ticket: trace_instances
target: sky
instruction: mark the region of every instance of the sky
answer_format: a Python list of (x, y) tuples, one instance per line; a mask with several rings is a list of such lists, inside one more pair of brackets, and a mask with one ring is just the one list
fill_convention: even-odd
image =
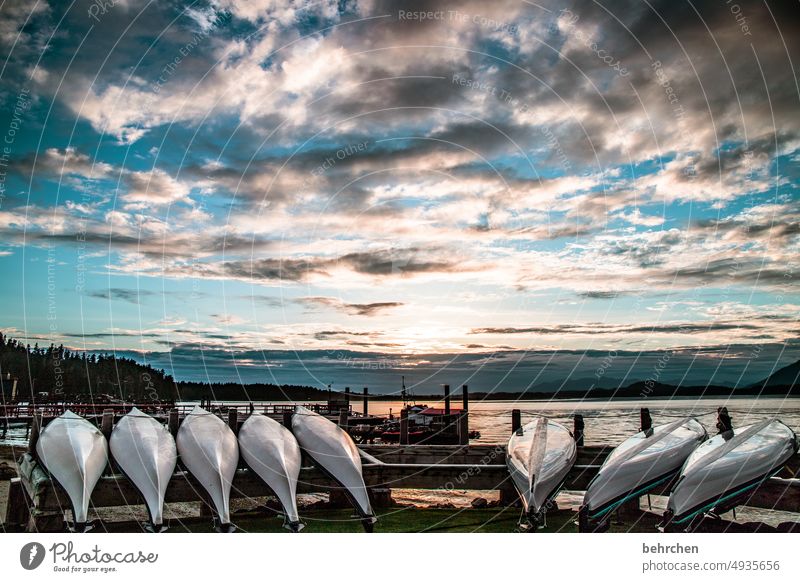
[(798, 359), (800, 148), (800, 16), (792, 3), (648, 1), (547, 2), (509, 1), (420, 2), (259, 0), (63, 2), (0, 0), (0, 275), (0, 330), (34, 344), (62, 343), (74, 349), (130, 355), (191, 380), (275, 381), (316, 385), (366, 384), (391, 392), (404, 374), (419, 388), (469, 381), (473, 390), (520, 390), (569, 378), (587, 383), (651, 378), (688, 383), (746, 384)]

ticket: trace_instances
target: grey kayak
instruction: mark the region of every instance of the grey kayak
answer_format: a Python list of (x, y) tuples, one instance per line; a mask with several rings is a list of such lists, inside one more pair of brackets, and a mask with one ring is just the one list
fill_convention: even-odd
[(731, 509), (740, 503), (757, 486), (780, 470), (785, 463), (797, 452), (798, 446), (796, 434), (778, 419), (768, 419), (762, 422), (717, 435), (700, 445), (689, 457), (682, 468), (678, 480), (670, 493), (664, 524), (678, 526), (690, 523), (694, 517), (705, 513), (720, 514)]
[(258, 474), (277, 496), (283, 506), (287, 528), (296, 532), (301, 530), (303, 526), (299, 519), (296, 496), (297, 483), (301, 467), (301, 452), (300, 447), (292, 432), (276, 421), (262, 414), (253, 413), (241, 426), (238, 436), (241, 455), (249, 467)]
[(234, 531), (230, 520), (230, 507), (229, 500), (232, 483), (238, 465), (239, 451), (236, 437), (232, 430), (218, 417), (197, 405), (184, 419), (177, 433), (177, 448), (182, 462), (190, 472), (199, 482), (209, 495), (216, 509), (219, 521), (217, 529), (221, 531)]
[(154, 418), (134, 407), (130, 412), (121, 418), (112, 431), (110, 438), (110, 446), (111, 454), (122, 471), (138, 489), (144, 499), (150, 518), (149, 530), (154, 531), (163, 530), (163, 515), (164, 499), (167, 487), (176, 467), (177, 457), (177, 450), (175, 441), (168, 429)]
[(534, 525), (541, 524), (550, 503), (560, 487), (576, 460), (577, 450), (573, 437), (568, 429), (559, 423), (543, 418), (539, 418), (524, 426), (512, 435), (507, 446), (507, 464), (513, 483), (521, 498), (527, 518)]
[(695, 418), (687, 417), (668, 424), (660, 425), (634, 435), (623, 442), (610, 453), (587, 489), (582, 508), (589, 520), (601, 520), (627, 500), (641, 496), (656, 487), (666, 483), (675, 476), (689, 456), (708, 437), (705, 429)]
[(342, 486), (362, 519), (362, 523), (367, 531), (371, 531), (376, 519), (373, 512), (363, 478), (361, 459), (358, 449), (349, 435), (331, 421), (302, 406), (297, 406), (292, 417), (292, 430), (300, 445), (312, 458), (316, 464)]
[(86, 531), (88, 509), (91, 493), (99, 480), (108, 462), (108, 447), (106, 439), (100, 430), (90, 422), (70, 411), (66, 411), (43, 428), (36, 444), (36, 452), (43, 465), (65, 490), (72, 504), (74, 522), (73, 529), (77, 531)]

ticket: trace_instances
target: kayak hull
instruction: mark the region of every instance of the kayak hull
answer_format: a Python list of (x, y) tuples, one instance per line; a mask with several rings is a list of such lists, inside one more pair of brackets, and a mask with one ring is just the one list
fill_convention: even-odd
[(240, 454), (249, 467), (269, 486), (278, 498), (283, 508), (286, 519), (286, 526), (293, 531), (298, 531), (302, 528), (297, 507), (296, 490), (301, 467), (301, 449), (293, 433), (276, 421), (262, 414), (251, 414), (243, 424), (238, 435)]
[(292, 430), (299, 444), (322, 470), (341, 485), (357, 511), (362, 518), (367, 529), (376, 521), (363, 478), (361, 459), (358, 449), (349, 435), (331, 421), (301, 406), (297, 406), (292, 417)]
[(176, 442), (181, 461), (207, 492), (217, 512), (220, 528), (230, 531), (230, 491), (238, 464), (239, 450), (235, 434), (223, 421), (213, 414), (197, 406), (184, 419), (178, 431)]
[(637, 433), (618, 446), (609, 455), (595, 477), (588, 486), (583, 503), (588, 519), (593, 520), (602, 519), (626, 501), (645, 494), (658, 486), (669, 482), (678, 472), (688, 457), (708, 437), (704, 427), (695, 419), (688, 417), (675, 422), (654, 427), (650, 430)]
[(524, 426), (511, 437), (508, 443), (507, 464), (512, 481), (520, 496), (526, 514), (530, 520), (538, 522), (547, 510), (576, 460), (577, 450), (574, 439), (567, 428), (556, 422), (541, 418)]
[(664, 521), (675, 526), (690, 523), (695, 516), (707, 513), (722, 513), (738, 505), (749, 492), (778, 471), (798, 450), (797, 436), (790, 428), (778, 420), (771, 419), (760, 423), (740, 428), (728, 433), (717, 435), (700, 445), (684, 464), (679, 477), (670, 494)]
[(153, 417), (134, 408), (129, 413), (122, 417), (113, 430), (110, 439), (110, 448), (112, 456), (121, 470), (140, 492), (145, 501), (150, 518), (150, 522), (156, 529), (163, 524), (164, 499), (169, 482), (175, 470), (177, 459), (177, 449), (175, 441), (167, 428)]
[(71, 501), (75, 526), (76, 530), (84, 530), (86, 526), (90, 497), (108, 462), (108, 444), (102, 432), (90, 422), (70, 411), (67, 411), (43, 428), (36, 445), (36, 451), (40, 460), (49, 473), (65, 490)]

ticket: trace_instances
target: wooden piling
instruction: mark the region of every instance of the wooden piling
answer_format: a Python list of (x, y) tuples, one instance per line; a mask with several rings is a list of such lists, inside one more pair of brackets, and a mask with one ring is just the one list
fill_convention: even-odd
[(41, 411), (35, 411), (30, 427), (30, 434), (28, 444), (28, 452), (32, 457), (37, 458), (36, 450), (36, 446), (42, 426), (43, 420), (43, 415)]
[(286, 428), (291, 430), (292, 426), (292, 419), (293, 413), (290, 411), (284, 411), (282, 416), (282, 420), (283, 424)]
[(230, 408), (228, 411), (228, 424), (231, 429), (234, 433), (238, 433), (238, 411), (234, 408)]
[(345, 406), (349, 411), (350, 399), (350, 387), (345, 387), (344, 398), (345, 402)]
[(584, 433), (585, 427), (583, 415), (575, 414), (573, 420), (574, 423), (573, 428), (573, 437), (576, 442), (576, 446), (580, 447), (584, 447)]
[(179, 413), (178, 409), (173, 409), (169, 411), (168, 418), (168, 424), (167, 424), (169, 432), (173, 435), (173, 438), (177, 434), (179, 426)]
[(447, 383), (443, 385), (444, 393), (444, 403), (445, 415), (451, 415), (450, 394), (450, 387)]
[(469, 441), (468, 400), (469, 400), (468, 385), (464, 384), (462, 387), (462, 411), (459, 417), (459, 445), (468, 445)]
[(363, 414), (365, 417), (368, 416), (368, 387), (365, 386), (363, 389)]
[(101, 431), (108, 441), (110, 437), (113, 427), (114, 413), (113, 409), (104, 409), (102, 413), (101, 424)]
[(339, 419), (338, 423), (339, 427), (343, 429), (343, 430), (347, 430), (348, 426), (348, 409), (342, 409), (339, 413)]
[(649, 408), (641, 408), (640, 413), (640, 431), (645, 432), (652, 428), (652, 419), (650, 413)]
[(520, 409), (512, 409), (511, 415), (512, 421), (512, 433), (515, 433), (521, 429), (521, 413)]
[(409, 430), (408, 411), (405, 407), (401, 409), (400, 416), (400, 444), (405, 445), (409, 444)]

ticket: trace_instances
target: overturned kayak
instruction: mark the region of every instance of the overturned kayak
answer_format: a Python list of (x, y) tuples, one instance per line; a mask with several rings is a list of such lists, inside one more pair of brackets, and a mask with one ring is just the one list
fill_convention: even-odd
[(230, 506), (229, 501), (231, 485), (238, 465), (239, 453), (236, 435), (220, 418), (197, 405), (184, 419), (177, 433), (177, 448), (182, 462), (190, 472), (199, 482), (209, 495), (216, 509), (218, 517), (218, 531), (231, 531), (235, 529), (230, 520)]
[(509, 440), (507, 448), (507, 464), (513, 483), (521, 498), (526, 515), (532, 525), (537, 526), (544, 523), (545, 514), (557, 492), (576, 460), (577, 450), (573, 436), (567, 428), (560, 424), (545, 418), (538, 418), (516, 431)]
[(251, 414), (241, 427), (238, 436), (241, 455), (249, 467), (258, 474), (277, 496), (283, 506), (285, 517), (285, 526), (295, 532), (300, 531), (303, 526), (299, 519), (296, 496), (297, 483), (301, 467), (301, 452), (300, 447), (292, 432), (276, 421), (262, 414)]
[(798, 450), (797, 438), (793, 431), (778, 419), (769, 419), (759, 423), (729, 431), (715, 436), (699, 446), (690, 456), (682, 468), (677, 482), (671, 491), (663, 523), (664, 527), (688, 525), (694, 517), (703, 514), (719, 515), (739, 505), (757, 486), (780, 470), (783, 466)]
[(72, 504), (74, 524), (70, 527), (75, 531), (87, 531), (87, 516), (91, 493), (99, 480), (108, 462), (108, 447), (106, 439), (100, 430), (90, 422), (70, 411), (66, 411), (43, 428), (36, 444), (36, 452), (43, 465), (65, 490)]
[(362, 519), (362, 523), (366, 531), (371, 531), (376, 519), (373, 512), (363, 478), (361, 460), (358, 449), (349, 435), (334, 423), (302, 406), (296, 406), (292, 419), (292, 430), (300, 445), (312, 458), (318, 467), (341, 485)]
[(122, 417), (113, 430), (110, 437), (110, 448), (112, 456), (122, 471), (138, 489), (144, 499), (150, 518), (148, 528), (152, 531), (162, 531), (164, 499), (167, 487), (176, 467), (177, 457), (177, 450), (175, 441), (168, 429), (154, 418), (134, 407), (129, 413)]
[(636, 498), (667, 482), (675, 476), (689, 456), (708, 437), (705, 428), (691, 416), (666, 424), (660, 425), (634, 435), (623, 442), (610, 453), (587, 489), (581, 511), (582, 525), (588, 525), (584, 520), (594, 521), (603, 520), (614, 510), (628, 500)]

